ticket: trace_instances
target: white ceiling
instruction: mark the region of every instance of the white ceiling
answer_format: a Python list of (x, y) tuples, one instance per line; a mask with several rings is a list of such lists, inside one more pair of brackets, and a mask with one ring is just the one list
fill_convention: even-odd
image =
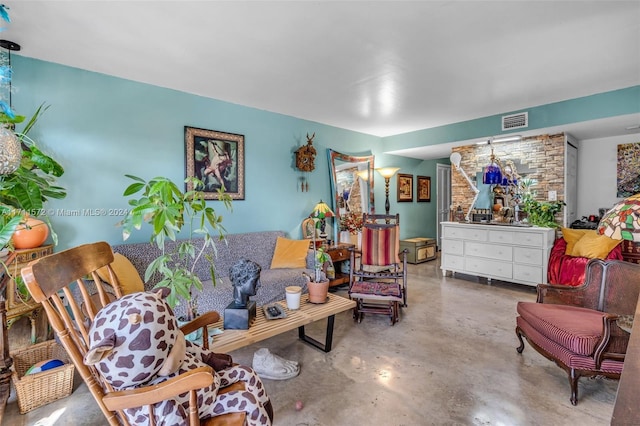
[[(295, 1), (6, 1), (11, 21), (0, 36), (22, 45), (21, 55), (90, 70), (370, 134), (386, 136), (488, 116), (640, 84), (640, 1)], [(633, 115), (624, 127), (640, 123), (640, 115)]]

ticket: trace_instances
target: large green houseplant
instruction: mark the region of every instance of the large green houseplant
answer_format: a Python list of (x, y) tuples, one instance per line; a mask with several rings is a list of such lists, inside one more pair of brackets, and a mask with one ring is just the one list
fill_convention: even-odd
[[(212, 206), (207, 206), (203, 191), (193, 190), (184, 192), (170, 179), (163, 177), (156, 177), (147, 182), (143, 179), (132, 175), (125, 175), (135, 181), (124, 190), (124, 197), (137, 195), (128, 202), (132, 208), (120, 223), (123, 229), (123, 239), (127, 241), (133, 230), (140, 230), (144, 222), (151, 225), (150, 242), (161, 250), (161, 254), (147, 266), (144, 279), (146, 283), (156, 272), (163, 278), (154, 287), (166, 287), (172, 290), (167, 299), (169, 306), (174, 307), (182, 300), (187, 302), (187, 321), (197, 314), (197, 305), (192, 296), (193, 287), (201, 290), (204, 284), (194, 271), (197, 262), (204, 258), (208, 263), (212, 281), (215, 285), (216, 273), (213, 259), (216, 252), (215, 241), (224, 239), (223, 216), (217, 213)], [(218, 199), (223, 202), (227, 210), (231, 210), (231, 197), (221, 188), (218, 192)], [(173, 251), (167, 251), (166, 239), (179, 242)], [(187, 178), (187, 182), (192, 183), (194, 188), (202, 187), (202, 182), (195, 178)]]
[[(11, 173), (0, 175), (0, 249), (13, 250), (12, 238), (14, 233), (19, 225), (24, 224), (28, 216), (40, 216), (47, 201), (51, 198), (61, 199), (66, 196), (66, 190), (54, 184), (57, 178), (63, 175), (65, 169), (53, 158), (45, 154), (28, 134), (40, 116), (49, 107), (42, 104), (36, 110), (22, 131), (15, 131), (15, 125), (24, 121), (26, 117), (5, 112), (0, 112), (0, 125), (14, 133), (21, 146), (21, 157), (19, 166)], [(20, 277), (16, 277), (17, 289), (21, 297), (27, 299), (29, 295)], [(57, 245), (57, 236), (47, 215), (41, 215), (49, 227), (51, 238)], [(0, 260), (6, 271), (4, 262)]]
[[(48, 107), (42, 104), (37, 109), (22, 131), (14, 132), (21, 145), (22, 151), (22, 158), (19, 166), (14, 172), (4, 175), (0, 175), (0, 215), (1, 219), (0, 240), (0, 247), (4, 248), (11, 245), (11, 236), (20, 222), (24, 221), (26, 215), (39, 216), (43, 211), (44, 204), (51, 198), (62, 199), (67, 195), (65, 189), (54, 184), (55, 180), (64, 174), (64, 168), (55, 160), (43, 152), (28, 134), (35, 124), (37, 120)], [(12, 130), (13, 125), (24, 121), (26, 117), (17, 115), (11, 117), (4, 112), (0, 112), (0, 124)], [(43, 218), (50, 227), (52, 239), (57, 243), (57, 236), (53, 230), (48, 216), (44, 215)]]

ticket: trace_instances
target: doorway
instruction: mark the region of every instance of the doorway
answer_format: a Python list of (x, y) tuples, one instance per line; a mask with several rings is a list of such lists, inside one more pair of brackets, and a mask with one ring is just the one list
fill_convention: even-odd
[(436, 232), (438, 248), (441, 248), (441, 228), (440, 224), (443, 222), (449, 221), (451, 204), (451, 166), (444, 164), (437, 164), (437, 168), (436, 172), (437, 178), (437, 191), (436, 195), (437, 205), (437, 230)]

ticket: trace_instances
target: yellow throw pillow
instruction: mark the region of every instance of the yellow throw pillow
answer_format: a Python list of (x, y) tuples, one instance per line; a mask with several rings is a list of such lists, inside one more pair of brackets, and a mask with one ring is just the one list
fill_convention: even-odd
[(621, 240), (614, 240), (604, 235), (598, 235), (595, 230), (590, 230), (583, 235), (574, 246), (573, 255), (583, 257), (605, 259), (608, 255), (617, 245), (621, 243)]
[(276, 245), (274, 255), (271, 264), (271, 269), (294, 268), (306, 268), (306, 259), (309, 247), (309, 240), (292, 240), (282, 237), (277, 237)]
[[(111, 266), (119, 281), (123, 294), (129, 294), (144, 291), (144, 284), (138, 272), (131, 262), (123, 255), (119, 253), (114, 253), (114, 260)], [(109, 274), (106, 267), (98, 269), (98, 274), (102, 280), (112, 284), (109, 278)]]
[(579, 229), (565, 228), (561, 228), (562, 235), (567, 244), (566, 246), (565, 253), (567, 255), (574, 256), (573, 252), (575, 244), (590, 230), (586, 229)]

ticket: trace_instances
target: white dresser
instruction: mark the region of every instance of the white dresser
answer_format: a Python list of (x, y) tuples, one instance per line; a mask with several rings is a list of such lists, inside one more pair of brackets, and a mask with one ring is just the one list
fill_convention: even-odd
[(441, 268), (444, 274), (450, 271), (534, 286), (538, 284), (547, 282), (547, 271), (549, 254), (555, 238), (555, 230), (550, 228), (473, 224), (453, 222), (442, 222), (441, 238)]

